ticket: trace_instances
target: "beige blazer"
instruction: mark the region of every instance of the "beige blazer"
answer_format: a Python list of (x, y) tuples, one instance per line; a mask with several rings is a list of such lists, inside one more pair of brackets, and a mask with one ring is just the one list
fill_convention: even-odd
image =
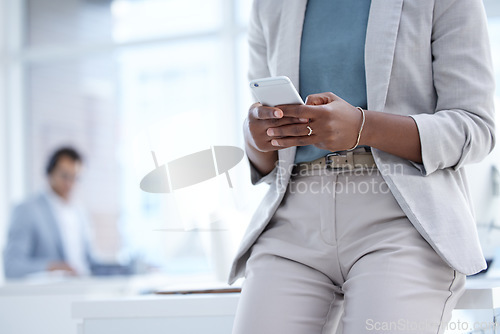
[[(473, 274), (487, 267), (479, 244), (463, 165), (483, 159), (494, 147), (494, 83), (485, 12), (481, 0), (372, 0), (367, 31), (365, 51), (368, 109), (414, 117), (420, 134), (423, 163), (417, 164), (373, 148), (375, 161), (390, 189), (403, 210), (418, 231), (450, 266), (464, 274)], [(249, 27), (250, 66), (249, 79), (286, 74), (298, 88), (300, 46), (302, 29), (307, 0), (255, 0)], [(272, 217), (282, 199), (288, 183), (296, 147), (279, 150), (279, 163), (271, 173), (263, 177), (252, 167), (252, 183), (268, 182), (270, 187), (249, 225), (233, 263), (229, 278), (230, 284), (243, 275), (251, 247)], [(319, 36), (326, 40), (329, 36)]]

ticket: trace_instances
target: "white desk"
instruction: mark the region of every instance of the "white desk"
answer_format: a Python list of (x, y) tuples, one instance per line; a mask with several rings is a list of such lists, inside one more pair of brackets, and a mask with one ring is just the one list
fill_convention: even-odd
[(207, 334), (216, 334), (231, 333), (235, 311), (240, 293), (229, 293), (227, 294), (159, 295), (87, 302), (78, 302), (73, 305), (73, 316), (83, 320), (80, 333), (106, 334), (113, 333), (127, 334), (133, 333), (192, 334), (200, 333)]
[(124, 298), (128, 296), (136, 296), (145, 291), (160, 288), (167, 285), (192, 280), (197, 282), (201, 278), (175, 277), (157, 274), (153, 275), (122, 277), (100, 277), (73, 279), (39, 279), (8, 282), (0, 288), (0, 334), (26, 334), (37, 333), (64, 334), (76, 334), (78, 320), (71, 317), (71, 305), (77, 301), (88, 301), (96, 299)]
[[(80, 334), (107, 334), (111, 333), (130, 334), (146, 333), (151, 334), (159, 333), (176, 334), (230, 334), (239, 296), (238, 292), (228, 294), (182, 295), (159, 295), (78, 302), (73, 304), (73, 317), (80, 320)], [(496, 333), (490, 324), (500, 312), (500, 280), (489, 280), (469, 279), (467, 283), (467, 288), (454, 311), (447, 334), (466, 333), (468, 328), (474, 333)], [(484, 331), (472, 331), (475, 324), (483, 327)]]
[(500, 279), (468, 279), (466, 283), (466, 290), (457, 305), (453, 312), (452, 318), (448, 326), (448, 330), (446, 334), (464, 333), (487, 334), (500, 333), (500, 324), (499, 320), (500, 310)]

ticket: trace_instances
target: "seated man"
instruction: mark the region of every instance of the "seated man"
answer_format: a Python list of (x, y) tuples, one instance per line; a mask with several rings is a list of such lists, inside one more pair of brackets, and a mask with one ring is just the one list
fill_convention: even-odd
[(13, 212), (9, 229), (7, 243), (4, 254), (5, 277), (10, 278), (20, 278), (29, 274), (47, 271), (61, 270), (72, 276), (89, 275), (92, 261), (89, 242), (87, 223), (82, 212), (70, 197), (81, 168), (82, 158), (73, 148), (63, 148), (56, 151), (49, 160), (46, 171), (48, 178), (48, 186), (46, 190), (17, 206)]

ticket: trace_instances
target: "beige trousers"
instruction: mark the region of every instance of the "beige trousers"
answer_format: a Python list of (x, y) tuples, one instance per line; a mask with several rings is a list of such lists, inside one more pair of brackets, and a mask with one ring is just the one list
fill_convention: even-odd
[(292, 176), (283, 201), (264, 232), (253, 246), (247, 263), (245, 279), (232, 334), (314, 334), (339, 333), (350, 334), (373, 333), (443, 333), (458, 299), (464, 291), (465, 276), (449, 267), (422, 237), (404, 214), (376, 168), (338, 172), (315, 171)]

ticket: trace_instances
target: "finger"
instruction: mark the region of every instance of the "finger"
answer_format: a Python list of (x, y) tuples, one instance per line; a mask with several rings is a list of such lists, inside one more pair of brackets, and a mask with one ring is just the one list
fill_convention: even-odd
[(327, 104), (334, 101), (338, 99), (336, 95), (331, 92), (323, 92), (325, 93), (313, 94), (309, 95), (306, 99), (305, 105), (320, 105)]
[(278, 127), (291, 124), (305, 124), (309, 123), (310, 119), (306, 118), (284, 117), (279, 119), (258, 120), (264, 125), (266, 129), (272, 127)]
[(312, 132), (307, 124), (292, 124), (290, 125), (284, 125), (279, 127), (269, 128), (266, 132), (268, 136), (273, 137), (292, 137), (305, 136)]
[(283, 117), (283, 113), (281, 109), (276, 107), (273, 107), (263, 106), (259, 103), (260, 104), (254, 104), (252, 108), (251, 109), (251, 113), (254, 118), (259, 119), (278, 119)]
[(296, 105), (283, 105), (281, 106), (277, 106), (282, 110), (284, 118), (285, 117), (290, 117), (308, 119), (312, 118), (313, 115), (314, 117), (314, 108), (317, 108), (318, 106)]
[(295, 146), (303, 146), (310, 145), (314, 144), (316, 140), (316, 136), (314, 135), (309, 136), (305, 135), (307, 136), (295, 137), (289, 137), (272, 139), (270, 144), (276, 147), (285, 148)]

